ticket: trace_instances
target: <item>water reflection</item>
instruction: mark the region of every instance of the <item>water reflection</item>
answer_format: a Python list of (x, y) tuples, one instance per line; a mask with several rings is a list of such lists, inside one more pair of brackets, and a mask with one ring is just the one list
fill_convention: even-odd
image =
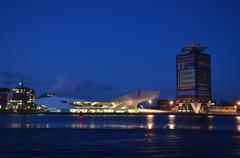
[(208, 130), (212, 130), (216, 127), (213, 126), (213, 122), (212, 122), (214, 119), (216, 117), (211, 115), (206, 118), (208, 118), (207, 122)]
[(240, 116), (237, 116), (236, 119), (236, 125), (237, 131), (240, 131)]
[(210, 115), (206, 117), (210, 118), (208, 119), (211, 119), (215, 117), (215, 116)]
[(172, 130), (175, 129), (176, 126), (175, 121), (176, 116), (174, 115), (168, 115), (168, 119), (167, 128)]
[(193, 116), (184, 116), (168, 115), (167, 120), (167, 122), (165, 126), (163, 127), (166, 129), (174, 130), (179, 129), (191, 129), (198, 130), (202, 129), (207, 130), (211, 130), (215, 129), (214, 124), (213, 126), (213, 121), (215, 117), (216, 116)]
[(21, 124), (20, 123), (12, 122), (14, 123), (10, 124), (10, 128), (21, 128)]
[(156, 115), (134, 116), (85, 116), (82, 118), (70, 115), (18, 115), (2, 115), (0, 121), (0, 128), (77, 128), (81, 129), (85, 128), (94, 129), (101, 129), (99, 128), (108, 129), (135, 129), (133, 128), (150, 130), (157, 129), (163, 129), (176, 130), (180, 129), (209, 130), (233, 130), (240, 131), (240, 116), (233, 117), (229, 116), (195, 116), (173, 115)]
[(208, 126), (208, 130), (213, 130), (214, 128), (214, 126), (210, 125)]
[(152, 129), (154, 125), (154, 115), (147, 115), (147, 127), (148, 129)]
[[(110, 128), (125, 129), (141, 128), (146, 129), (153, 129), (155, 120), (154, 119), (155, 116), (153, 115), (149, 115), (145, 116), (137, 116), (132, 118), (128, 118), (128, 120), (122, 119), (116, 120), (111, 117), (107, 118), (105, 119), (107, 120), (99, 120), (100, 116), (96, 118), (96, 117), (91, 118), (90, 120), (85, 117), (80, 119), (79, 122), (73, 122), (65, 125), (65, 128), (84, 128), (97, 129), (102, 128), (106, 129)], [(143, 117), (147, 118), (146, 119), (146, 123), (142, 122)], [(138, 119), (133, 119), (133, 118), (138, 118)]]
[[(81, 125), (78, 123), (73, 123), (65, 125), (65, 128), (72, 128), (77, 129), (75, 128), (86, 129), (132, 129), (141, 128), (145, 128), (145, 127), (141, 125), (139, 127), (139, 125), (119, 124), (97, 124), (93, 123), (89, 124)], [(53, 127), (51, 128), (55, 128), (57, 127)]]
[(38, 123), (36, 124), (24, 123), (14, 122), (10, 124), (6, 127), (9, 128), (50, 128), (49, 124), (48, 123), (46, 124), (42, 124)]

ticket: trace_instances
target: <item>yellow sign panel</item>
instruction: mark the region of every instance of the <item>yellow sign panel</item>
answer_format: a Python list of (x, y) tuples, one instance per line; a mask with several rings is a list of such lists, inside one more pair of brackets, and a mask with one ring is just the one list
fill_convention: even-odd
[(195, 73), (194, 69), (187, 69), (183, 70), (180, 70), (179, 73), (179, 89), (194, 89), (195, 87)]

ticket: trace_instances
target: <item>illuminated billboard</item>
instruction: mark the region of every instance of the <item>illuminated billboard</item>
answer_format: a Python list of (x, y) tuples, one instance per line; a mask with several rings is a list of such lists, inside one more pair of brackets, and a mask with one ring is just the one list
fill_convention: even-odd
[(178, 76), (177, 80), (177, 84), (178, 96), (190, 96), (195, 95), (195, 65), (194, 56), (192, 55), (182, 55), (177, 57), (177, 76)]
[(194, 89), (195, 87), (195, 70), (193, 69), (188, 69), (184, 70), (180, 70), (179, 73), (179, 89)]
[(206, 54), (200, 53), (191, 53), (187, 54), (182, 54), (177, 56), (177, 96), (181, 98), (186, 98), (184, 97), (191, 98), (211, 98), (211, 81), (210, 60), (210, 56)]

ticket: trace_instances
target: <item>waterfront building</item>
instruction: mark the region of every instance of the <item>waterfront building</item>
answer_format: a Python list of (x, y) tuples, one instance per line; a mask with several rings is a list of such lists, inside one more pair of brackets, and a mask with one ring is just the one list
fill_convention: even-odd
[(236, 114), (237, 112), (237, 106), (205, 106), (200, 110), (204, 113), (211, 114)]
[(182, 47), (181, 54), (177, 55), (176, 60), (176, 80), (177, 84), (176, 88), (177, 94), (176, 104), (177, 106), (176, 110), (180, 112), (192, 112), (199, 113), (202, 106), (206, 106), (211, 104), (211, 94), (212, 96), (211, 87), (211, 59), (210, 55), (204, 52), (206, 47), (196, 43), (195, 43)]
[(35, 103), (37, 106), (41, 107), (42, 111), (45, 112), (68, 112), (73, 111), (79, 109), (76, 106), (67, 104), (66, 101), (72, 102), (76, 101), (76, 99), (61, 97), (54, 96), (50, 97), (42, 97), (37, 99)]
[(175, 104), (175, 100), (165, 99), (163, 100), (158, 100), (157, 103), (157, 109), (165, 111), (169, 111), (169, 112), (174, 110)]
[(240, 99), (239, 98), (235, 98), (233, 101), (232, 105), (237, 107), (237, 112), (239, 112), (240, 114)]
[(10, 109), (23, 110), (28, 110), (33, 109), (35, 105), (34, 104), (36, 99), (34, 90), (26, 87), (25, 88), (23, 82), (20, 82), (18, 86), (17, 87), (12, 89), (10, 93), (10, 97), (9, 102)]
[(52, 97), (41, 98), (37, 99), (36, 104), (46, 108), (45, 109), (44, 111), (53, 112), (61, 112), (82, 113), (136, 113), (140, 111), (141, 111), (138, 105), (144, 102), (147, 102), (148, 104), (152, 104), (154, 99), (158, 99), (159, 95), (159, 91), (139, 90), (141, 91), (136, 91), (119, 97), (115, 99), (109, 101), (105, 101), (91, 100), (92, 101), (81, 99), (63, 98), (54, 96)]
[(5, 88), (0, 88), (0, 109), (2, 110), (6, 110), (7, 109), (8, 99), (9, 94), (10, 90), (11, 89)]

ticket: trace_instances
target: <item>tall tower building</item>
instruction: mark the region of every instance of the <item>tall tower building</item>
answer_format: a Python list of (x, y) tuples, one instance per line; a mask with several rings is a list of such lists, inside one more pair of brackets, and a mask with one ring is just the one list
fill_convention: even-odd
[(209, 54), (204, 53), (206, 47), (196, 43), (195, 43), (182, 47), (181, 54), (177, 55), (176, 59), (177, 79), (177, 99), (178, 111), (187, 112), (192, 112), (199, 113), (202, 106), (207, 105), (211, 99), (211, 58)]

